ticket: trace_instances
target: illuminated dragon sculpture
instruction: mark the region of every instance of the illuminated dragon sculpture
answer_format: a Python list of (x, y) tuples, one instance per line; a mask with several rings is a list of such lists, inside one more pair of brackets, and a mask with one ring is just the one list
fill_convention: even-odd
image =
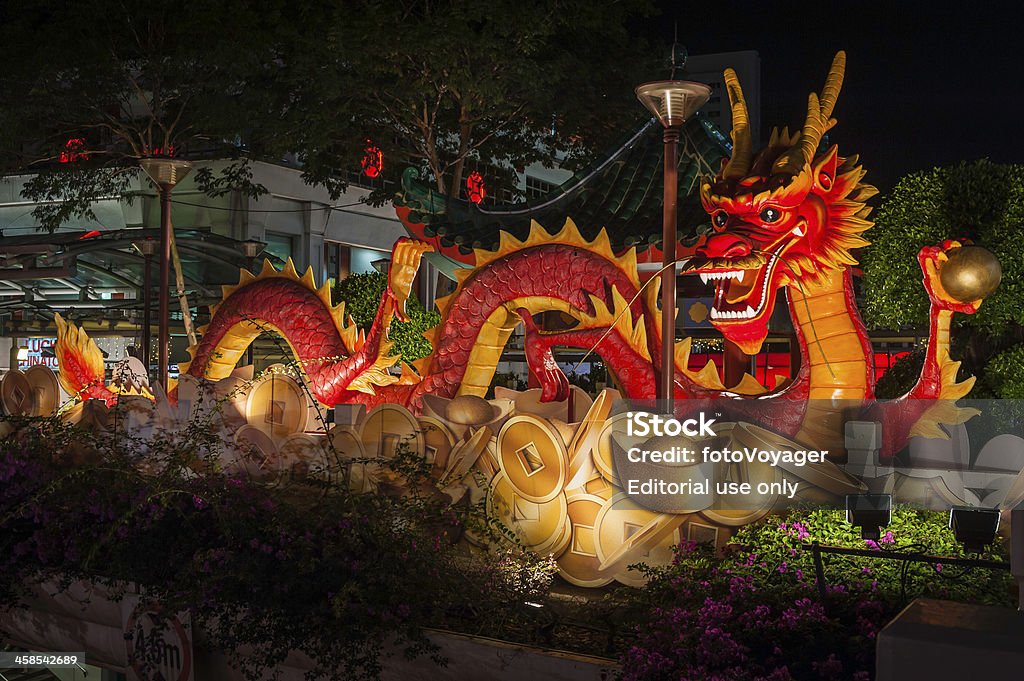
[[(227, 378), (254, 337), (268, 328), (281, 334), (299, 360), (313, 395), (325, 405), (397, 403), (419, 412), (424, 395), (485, 395), (507, 339), (524, 323), (526, 358), (543, 385), (543, 400), (564, 400), (570, 387), (550, 352), (553, 346), (585, 348), (599, 354), (628, 399), (654, 399), (662, 342), (657, 277), (645, 286), (638, 274), (634, 249), (615, 254), (604, 231), (588, 243), (569, 220), (554, 236), (535, 223), (525, 242), (504, 234), (496, 251), (476, 250), (474, 266), (457, 272), (457, 291), (436, 302), (443, 321), (428, 334), (435, 351), (396, 375), (386, 332), (393, 317), (401, 318), (421, 257), (431, 246), (404, 238), (395, 245), (388, 285), (371, 329), (363, 334), (346, 318), (343, 305), (332, 306), (328, 286), (316, 288), (311, 270), (300, 277), (290, 262), (280, 273), (267, 262), (258, 277), (244, 271), (238, 286), (225, 287), (223, 300), (181, 372), (208, 379)], [(868, 244), (861, 234), (871, 226), (867, 201), (877, 190), (860, 182), (864, 174), (855, 157), (840, 157), (836, 146), (818, 150), (823, 136), (836, 122), (831, 116), (843, 79), (846, 55), (838, 53), (821, 94), (810, 94), (805, 123), (799, 132), (773, 130), (768, 146), (755, 155), (742, 91), (734, 72), (726, 71), (725, 80), (733, 111), (733, 154), (717, 175), (702, 181), (701, 196), (714, 230), (694, 252), (683, 270), (715, 286), (710, 322), (728, 339), (752, 355), (763, 345), (779, 290), (787, 297), (802, 356), (800, 372), (786, 385), (771, 393), (750, 376), (727, 391), (712, 363), (697, 372), (689, 368), (689, 338), (675, 344), (675, 397), (702, 400), (725, 396), (740, 404), (769, 395), (779, 398), (778, 431), (804, 442), (820, 437), (835, 441), (838, 414), (833, 402), (871, 404), (874, 398), (872, 347), (855, 305), (851, 268), (856, 262), (850, 251)], [(895, 451), (909, 434), (927, 434), (929, 427), (918, 418), (938, 400), (956, 399), (968, 393), (974, 380), (955, 381), (959, 364), (948, 357), (951, 314), (976, 312), (982, 300), (960, 301), (945, 292), (938, 273), (958, 242), (922, 249), (919, 259), (931, 305), (931, 331), (925, 367), (914, 389), (884, 409), (888, 452)], [(117, 395), (103, 384), (100, 354), (81, 331), (59, 319), (58, 355), (63, 386), (72, 394), (114, 402)], [(555, 309), (576, 320), (574, 327), (553, 333), (538, 328), (533, 315)]]

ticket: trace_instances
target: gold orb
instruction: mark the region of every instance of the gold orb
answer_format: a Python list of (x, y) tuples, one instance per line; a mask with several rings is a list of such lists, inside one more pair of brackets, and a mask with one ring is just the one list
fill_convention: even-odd
[(996, 256), (987, 249), (977, 246), (965, 246), (948, 252), (948, 261), (941, 266), (940, 280), (945, 291), (953, 298), (962, 302), (970, 302), (982, 299), (992, 294), (997, 288), (1001, 279), (1001, 266)]
[(471, 395), (463, 395), (453, 398), (445, 407), (445, 417), (449, 422), (464, 425), (477, 425), (490, 422), (495, 418), (497, 410), (483, 398)]

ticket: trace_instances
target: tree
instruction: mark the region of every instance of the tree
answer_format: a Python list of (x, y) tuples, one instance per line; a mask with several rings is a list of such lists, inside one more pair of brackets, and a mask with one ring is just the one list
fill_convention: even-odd
[[(326, 31), (321, 41), (304, 41), (303, 49), (314, 49), (321, 77), (292, 104), (283, 120), (292, 126), (313, 112), (317, 122), (304, 128), (301, 150), (308, 177), (339, 192), (344, 188), (344, 170), (358, 169), (368, 139), (385, 152), (385, 177), (395, 181), (407, 166), (415, 166), (443, 196), (458, 196), (469, 164), (486, 163), (488, 191), (514, 188), (514, 170), (537, 161), (551, 165), (560, 151), (570, 154), (569, 165), (591, 151), (602, 150), (643, 114), (632, 93), (645, 69), (662, 54), (631, 38), (625, 26), (629, 18), (649, 11), (646, 0), (600, 3), (583, 0), (497, 0), (483, 4), (454, 0), (361, 0), (332, 6), (321, 19)], [(391, 197), (380, 190), (372, 198), (379, 203)], [(352, 119), (339, 119), (337, 108), (351, 114)]]
[[(556, 153), (568, 152), (570, 165), (605, 147), (643, 113), (631, 93), (650, 63), (663, 54), (632, 39), (625, 26), (631, 17), (650, 11), (647, 0), (625, 0), (611, 4), (571, 0), (503, 0), (482, 4), (456, 1), (322, 0), (296, 4), (275, 0), (228, 0), (212, 3), (184, 0), (98, 0), (90, 4), (47, 0), (39, 3), (6, 3), (0, 7), (0, 86), (6, 97), (0, 112), (0, 171), (36, 174), (24, 192), (43, 228), (52, 230), (71, 217), (92, 217), (91, 204), (99, 197), (125, 195), (142, 155), (169, 154), (237, 159), (216, 177), (208, 169), (197, 172), (200, 188), (214, 195), (238, 187), (255, 196), (266, 190), (252, 181), (247, 159), (277, 159), (290, 151), (303, 162), (306, 181), (327, 186), (336, 198), (345, 189), (350, 171), (358, 171), (368, 139), (385, 151), (384, 177), (395, 181), (408, 164), (418, 167), (443, 195), (457, 194), (468, 163), (492, 163), (485, 172), (489, 193), (513, 186), (514, 171), (534, 161), (554, 163)], [(379, 205), (391, 197), (381, 189), (371, 197)]]
[(239, 159), (216, 177), (208, 168), (197, 175), (200, 186), (213, 194), (237, 185), (256, 195), (264, 189), (252, 184), (244, 159), (253, 148), (244, 127), (255, 101), (248, 93), (275, 71), (274, 19), (282, 14), (275, 0), (230, 0), (214, 3), (160, 0), (99, 0), (88, 4), (50, 0), (39, 3), (10, 3), (5, 6), (0, 38), (4, 68), (0, 76), (6, 104), (0, 108), (0, 166), (4, 171), (35, 174), (23, 191), (25, 198), (39, 203), (33, 212), (42, 227), (51, 231), (71, 217), (94, 218), (90, 206), (100, 197), (123, 196), (138, 173), (138, 159), (147, 156), (194, 156), (198, 154)]
[(869, 235), (872, 244), (863, 254), (865, 295), (862, 310), (869, 326), (893, 329), (905, 326), (927, 327), (928, 304), (916, 258), (919, 248), (953, 238), (967, 238), (995, 253), (1002, 265), (1002, 280), (998, 290), (985, 301), (976, 315), (956, 315), (955, 354), (965, 361), (962, 371), (979, 377), (974, 396), (985, 396), (994, 393), (994, 374), (983, 371), (992, 356), (1024, 341), (1024, 260), (1021, 256), (1020, 235), (1024, 220), (1024, 166), (995, 164), (985, 159), (906, 175), (882, 202)]

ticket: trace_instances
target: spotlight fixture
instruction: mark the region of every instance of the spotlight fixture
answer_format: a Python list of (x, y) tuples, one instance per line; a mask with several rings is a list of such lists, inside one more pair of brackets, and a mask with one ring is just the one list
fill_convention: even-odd
[(964, 546), (965, 550), (970, 553), (981, 553), (985, 547), (994, 541), (1000, 520), (1000, 512), (996, 509), (985, 509), (965, 507), (953, 507), (950, 511), (949, 527), (953, 530), (955, 539)]
[(863, 495), (846, 495), (846, 513), (847, 521), (852, 525), (861, 529), (862, 539), (876, 541), (880, 538), (881, 528), (887, 526), (891, 520), (892, 496), (888, 494), (867, 494)]

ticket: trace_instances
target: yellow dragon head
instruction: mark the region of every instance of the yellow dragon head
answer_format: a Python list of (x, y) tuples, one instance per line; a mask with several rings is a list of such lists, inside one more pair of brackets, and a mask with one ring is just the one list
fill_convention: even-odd
[(786, 286), (802, 288), (820, 278), (824, 272), (857, 263), (850, 251), (869, 243), (859, 235), (873, 224), (866, 218), (872, 209), (863, 203), (877, 192), (873, 187), (859, 183), (864, 174), (855, 157), (840, 158), (836, 145), (819, 154), (817, 150), (825, 133), (837, 123), (831, 116), (842, 84), (845, 67), (845, 52), (837, 53), (821, 94), (810, 93), (804, 129), (791, 135), (787, 129), (773, 129), (768, 145), (754, 156), (745, 99), (735, 73), (730, 68), (724, 75), (733, 115), (733, 153), (717, 175), (701, 180), (702, 205), (711, 217), (712, 232), (697, 249), (686, 270), (714, 283), (715, 289), (710, 321), (722, 334), (749, 354), (758, 352), (768, 332), (768, 322), (774, 309), (777, 290)]

